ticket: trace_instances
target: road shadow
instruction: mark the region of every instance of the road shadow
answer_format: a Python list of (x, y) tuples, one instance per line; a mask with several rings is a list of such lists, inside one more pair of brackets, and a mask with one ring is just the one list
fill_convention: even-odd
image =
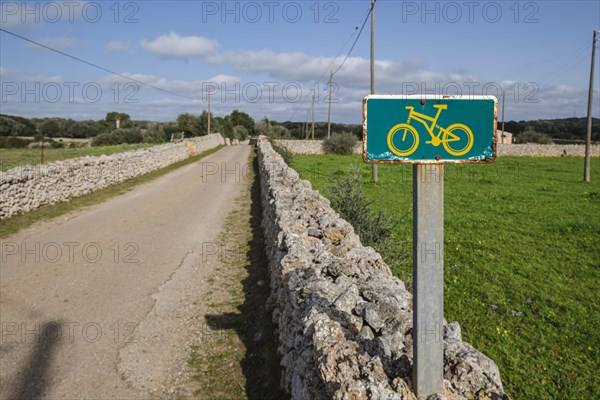
[(262, 218), (262, 211), (260, 184), (258, 165), (258, 158), (254, 156), (253, 163), (254, 179), (251, 188), (251, 227), (252, 233), (246, 256), (248, 276), (242, 281), (244, 293), (244, 302), (238, 309), (240, 313), (225, 313), (217, 315), (205, 315), (206, 320), (210, 328), (214, 330), (225, 330), (234, 329), (246, 347), (246, 353), (241, 363), (242, 371), (246, 378), (246, 395), (249, 400), (263, 400), (290, 399), (289, 395), (280, 387), (281, 377), (280, 357), (277, 350), (278, 346), (278, 338), (276, 334), (276, 327), (272, 320), (272, 313), (265, 308), (270, 292), (268, 269), (268, 261), (265, 250), (263, 233), (261, 224)]
[(49, 382), (50, 376), (49, 372), (51, 367), (53, 357), (62, 339), (64, 339), (60, 321), (51, 321), (44, 324), (38, 332), (29, 334), (21, 338), (26, 342), (32, 339), (35, 343), (21, 372), (14, 383), (14, 389), (9, 399), (14, 400), (33, 400), (43, 398)]

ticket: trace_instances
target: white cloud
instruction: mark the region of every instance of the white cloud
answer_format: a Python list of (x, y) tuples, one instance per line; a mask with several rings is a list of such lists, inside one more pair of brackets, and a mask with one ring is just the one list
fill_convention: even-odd
[(212, 77), (206, 80), (206, 82), (212, 82), (221, 84), (223, 83), (227, 84), (232, 83), (240, 83), (241, 79), (239, 77), (227, 75), (225, 74), (219, 74), (217, 75)]
[(111, 41), (107, 44), (106, 48), (108, 51), (116, 53), (128, 53), (129, 51), (129, 43), (124, 41)]
[(218, 41), (198, 36), (190, 36), (184, 37), (172, 32), (159, 37), (152, 41), (143, 40), (139, 43), (141, 47), (150, 53), (166, 58), (185, 59), (193, 57), (201, 57), (210, 55), (215, 51), (218, 45)]

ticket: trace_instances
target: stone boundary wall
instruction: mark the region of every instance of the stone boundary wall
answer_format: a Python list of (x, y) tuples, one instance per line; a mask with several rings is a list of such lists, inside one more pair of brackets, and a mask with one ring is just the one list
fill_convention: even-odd
[[(498, 144), (497, 147), (498, 156), (584, 156), (585, 145), (566, 145), (552, 144), (548, 145), (534, 144)], [(285, 147), (293, 153), (300, 154), (324, 154), (322, 146), (323, 140), (275, 140), (276, 144)], [(591, 150), (592, 157), (600, 157), (600, 145), (592, 145)], [(362, 142), (358, 142), (353, 152), (356, 154), (362, 154)]]
[[(323, 147), (323, 140), (275, 140), (275, 143), (286, 148), (293, 153), (298, 154), (313, 155), (324, 154)], [(362, 142), (357, 142), (354, 151), (355, 154), (362, 154)]]
[[(538, 144), (498, 144), (497, 147), (498, 156), (547, 156), (551, 157), (568, 156), (576, 156), (583, 157), (585, 154), (585, 145), (568, 145), (550, 144), (546, 145)], [(600, 145), (591, 145), (591, 157), (600, 157)]]
[(212, 134), (176, 143), (170, 143), (153, 147), (109, 155), (80, 157), (39, 165), (29, 165), (19, 166), (0, 173), (0, 220), (21, 213), (28, 212), (41, 206), (71, 199), (128, 179), (162, 168), (225, 143), (221, 134)]
[[(294, 399), (354, 399), (417, 400), (411, 389), (412, 359), (412, 297), (400, 280), (395, 278), (379, 254), (370, 247), (364, 247), (350, 225), (331, 208), (328, 200), (312, 189), (310, 183), (299, 179), (297, 172), (287, 166), (268, 141), (261, 138), (258, 143), (258, 157), (265, 241), (269, 265), (271, 296), (268, 303), (273, 307), (273, 320), (278, 325), (279, 349), (283, 369), (282, 384)], [(444, 353), (444, 392), (427, 399), (509, 399), (503, 390), (498, 369), (494, 362), (461, 339), (460, 325), (454, 322), (443, 327)]]

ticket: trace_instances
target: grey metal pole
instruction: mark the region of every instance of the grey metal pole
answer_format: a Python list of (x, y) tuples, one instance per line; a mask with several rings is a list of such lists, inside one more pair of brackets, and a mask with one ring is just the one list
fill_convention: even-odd
[(443, 164), (414, 164), (413, 169), (413, 363), (413, 388), (416, 395), (425, 397), (442, 391), (443, 378), (443, 264), (444, 244), (443, 240), (444, 200)]
[[(375, 65), (374, 61), (375, 57), (374, 48), (375, 44), (374, 33), (374, 10), (375, 0), (371, 0), (371, 36), (370, 69), (370, 76), (371, 94), (375, 94)], [(378, 179), (378, 164), (371, 164), (372, 174), (372, 181), (377, 183)]]
[(587, 120), (587, 132), (585, 150), (584, 173), (584, 182), (590, 182), (591, 152), (592, 123), (592, 114), (593, 92), (593, 86), (595, 63), (595, 59), (596, 37), (597, 31), (594, 30), (593, 35), (592, 55), (590, 76), (589, 85), (588, 101)]
[(208, 121), (207, 130), (207, 134), (210, 135), (211, 131), (211, 102), (210, 98), (211, 94), (209, 90), (208, 97)]
[(314, 140), (315, 122), (315, 97), (313, 94), (312, 101), (312, 125), (311, 130), (312, 136), (312, 140)]
[(329, 90), (329, 96), (328, 121), (328, 125), (327, 136), (328, 140), (330, 138), (331, 130), (331, 116), (332, 88), (332, 81), (333, 71), (330, 71)]

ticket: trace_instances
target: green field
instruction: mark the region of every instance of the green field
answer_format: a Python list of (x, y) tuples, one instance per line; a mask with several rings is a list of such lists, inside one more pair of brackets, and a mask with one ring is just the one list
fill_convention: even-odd
[[(152, 146), (154, 145), (145, 143), (143, 144), (126, 144), (111, 146), (83, 147), (71, 148), (44, 149), (44, 163), (78, 157), (87, 156), (91, 156), (108, 155), (121, 152), (129, 151)], [(27, 165), (35, 165), (40, 164), (41, 159), (40, 154), (40, 149), (8, 149), (0, 148), (0, 171), (4, 171), (18, 166)]]
[[(445, 315), (448, 321), (458, 321), (461, 325), (464, 339), (489, 356), (498, 364), (506, 392), (514, 399), (600, 399), (600, 331), (600, 308), (599, 304), (600, 276), (600, 158), (592, 159), (592, 183), (583, 184), (583, 158), (561, 158), (505, 157), (490, 165), (445, 165)], [(395, 254), (388, 261), (396, 275), (410, 286), (412, 269), (412, 165), (379, 165), (379, 183), (370, 181), (371, 167), (363, 163), (359, 156), (329, 156), (295, 156), (292, 165), (322, 193), (327, 196), (330, 177), (347, 173), (352, 166), (360, 166), (364, 191), (375, 209), (382, 209), (399, 221), (402, 215), (409, 215), (395, 227), (394, 248), (386, 252)]]

